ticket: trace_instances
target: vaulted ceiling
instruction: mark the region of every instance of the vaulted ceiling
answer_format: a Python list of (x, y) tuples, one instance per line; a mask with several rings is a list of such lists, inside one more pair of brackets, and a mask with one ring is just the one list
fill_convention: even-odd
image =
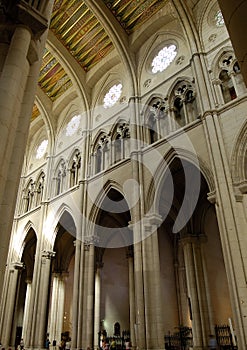
[[(85, 75), (115, 48), (113, 42), (101, 20), (93, 11), (91, 4), (94, 1), (84, 0), (55, 0), (50, 25), (50, 31), (81, 68)], [(119, 28), (112, 28), (117, 31), (119, 30), (124, 32), (127, 38), (139, 28), (167, 3), (168, 0), (97, 0), (97, 6), (100, 5), (102, 11), (107, 16), (115, 16), (115, 21), (114, 25)], [(38, 83), (40, 88), (48, 97), (53, 102), (72, 86), (72, 80), (47, 44), (44, 54)], [(32, 119), (35, 119), (39, 114), (39, 110), (35, 104), (33, 111)]]

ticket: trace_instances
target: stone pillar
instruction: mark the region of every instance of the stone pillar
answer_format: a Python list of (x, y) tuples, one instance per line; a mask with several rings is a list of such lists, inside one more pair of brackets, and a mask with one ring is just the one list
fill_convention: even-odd
[(88, 240), (86, 247), (85, 256), (85, 261), (87, 261), (87, 267), (85, 270), (85, 281), (86, 285), (85, 292), (85, 304), (84, 302), (85, 308), (84, 313), (86, 317), (84, 323), (83, 327), (85, 327), (86, 332), (85, 337), (85, 341), (84, 348), (88, 347), (92, 348), (93, 344), (94, 328), (94, 298), (95, 276), (95, 265), (94, 267), (95, 251), (94, 240), (93, 237)]
[(222, 93), (221, 87), (221, 83), (220, 79), (215, 79), (212, 81), (215, 92), (215, 97), (216, 99), (215, 103), (216, 107), (223, 106), (225, 104)]
[(133, 247), (129, 247), (127, 256), (128, 260), (129, 283), (129, 305), (130, 325), (130, 332), (132, 347), (134, 349), (136, 348), (135, 329), (135, 294), (134, 275), (134, 264), (133, 251)]
[(207, 280), (207, 273), (203, 253), (202, 245), (206, 240), (205, 236), (188, 235), (180, 240), (183, 246), (188, 293), (189, 303), (189, 307), (191, 306), (192, 323), (193, 333), (193, 339), (194, 347), (199, 349), (206, 348), (208, 344), (208, 335), (211, 334), (212, 330), (211, 306)]
[(55, 255), (55, 252), (49, 251), (43, 251), (41, 259), (41, 269), (40, 274), (39, 293), (36, 318), (36, 326), (34, 344), (35, 347), (44, 348), (45, 339), (47, 327), (46, 321), (47, 319), (47, 315), (49, 284), (50, 280), (51, 260)]
[(239, 212), (236, 201), (235, 194), (232, 182), (232, 175), (229, 166), (229, 159), (226, 153), (225, 146), (223, 139), (221, 125), (217, 113), (213, 112), (205, 115), (203, 119), (203, 124), (214, 178), (216, 193), (214, 197), (208, 198), (215, 206), (218, 221), (222, 248), (226, 270), (233, 314), (233, 321), (238, 341), (239, 348), (246, 348), (247, 344), (247, 321), (246, 314), (247, 296), (246, 292), (247, 268), (247, 260), (246, 255), (247, 245), (245, 232), (246, 228), (243, 220), (239, 220)]
[(143, 276), (143, 269), (142, 260), (143, 262), (142, 241), (140, 240), (141, 232), (141, 227), (139, 223), (134, 225), (130, 224), (129, 228), (133, 230), (133, 236), (137, 240), (134, 244), (134, 279), (135, 301), (135, 319), (134, 330), (136, 345), (136, 349), (141, 350), (146, 348), (146, 338), (145, 315), (144, 296), (143, 285), (144, 281)]
[(229, 1), (222, 0), (218, 0), (224, 19), (227, 28), (235, 51), (246, 86), (247, 86), (247, 47), (245, 34), (246, 28), (247, 0), (227, 0)]
[(54, 273), (53, 276), (52, 283), (51, 309), (49, 317), (49, 329), (48, 327), (49, 337), (50, 341), (56, 340), (56, 341), (58, 345), (61, 339), (61, 335), (63, 328), (64, 307), (65, 295), (65, 279), (67, 275), (67, 273)]
[(28, 312), (30, 305), (31, 295), (32, 285), (32, 281), (30, 280), (26, 280), (26, 291), (25, 302), (24, 311), (23, 322), (22, 337), (24, 340), (24, 342), (27, 338), (27, 330), (29, 326), (28, 321)]
[(22, 0), (18, 1), (12, 1), (2, 0), (1, 5), (3, 10), (1, 15), (0, 32), (4, 34), (0, 36), (1, 47), (0, 58), (1, 69), (0, 84), (0, 107), (1, 111), (0, 122), (0, 131), (1, 143), (0, 158), (1, 164), (4, 164), (0, 171), (0, 227), (1, 231), (6, 233), (0, 237), (0, 296), (2, 293), (2, 289), (12, 224), (16, 201), (16, 199), (28, 132), (39, 72), (47, 32), (48, 24), (52, 9), (53, 1), (40, 0), (38, 10), (33, 8), (30, 3)]
[(80, 240), (76, 240), (74, 241), (75, 251), (75, 264), (74, 273), (73, 294), (73, 300), (72, 309), (73, 307), (72, 314), (72, 327), (71, 346), (72, 350), (76, 349), (77, 347), (78, 326), (78, 315), (80, 307), (79, 304), (79, 298), (80, 278), (80, 260), (81, 246), (81, 242)]
[(144, 225), (145, 225), (145, 238), (143, 241), (143, 264), (145, 307), (146, 331), (146, 340), (148, 349), (163, 349), (164, 345), (164, 329), (163, 318), (164, 320), (163, 304), (161, 298), (160, 266), (158, 239), (157, 227), (161, 224), (162, 220), (160, 216), (153, 214), (145, 217)]
[(183, 239), (182, 243), (183, 245), (184, 257), (185, 264), (187, 285), (188, 291), (188, 302), (189, 308), (191, 307), (190, 313), (191, 312), (193, 335), (193, 344), (195, 349), (202, 349), (203, 344), (203, 340), (202, 327), (200, 313), (199, 296), (199, 292), (196, 279), (197, 277), (196, 267), (195, 265), (193, 247), (193, 240), (190, 236)]
[(1, 338), (1, 342), (3, 347), (6, 348), (14, 344), (10, 344), (12, 328), (12, 325), (14, 317), (15, 303), (16, 303), (18, 280), (20, 272), (23, 268), (23, 263), (17, 262), (16, 263), (12, 263), (9, 272), (9, 282), (7, 287), (8, 289), (8, 294), (6, 302), (5, 313), (5, 317), (3, 321), (3, 326)]
[(85, 251), (85, 247), (83, 242), (81, 243), (80, 258), (79, 256), (80, 261), (79, 282), (79, 291), (78, 300), (79, 298), (78, 306), (79, 304), (78, 313), (77, 336), (77, 348), (79, 349), (83, 348), (83, 340), (84, 342), (86, 332), (83, 333), (84, 329), (83, 317), (85, 313), (84, 302), (85, 288), (86, 290), (85, 284), (86, 286), (85, 279), (85, 273), (84, 275), (85, 270), (84, 265)]
[(96, 263), (95, 282), (95, 299), (94, 306), (95, 304), (94, 313), (94, 349), (96, 349), (99, 347), (98, 340), (98, 334), (100, 330), (100, 305), (101, 297), (100, 299), (101, 291), (101, 270), (103, 266), (103, 263), (99, 261), (97, 262)]

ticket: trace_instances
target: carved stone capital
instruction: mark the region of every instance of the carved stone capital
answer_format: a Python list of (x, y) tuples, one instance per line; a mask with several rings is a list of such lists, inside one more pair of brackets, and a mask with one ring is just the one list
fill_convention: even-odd
[(49, 259), (50, 259), (54, 258), (56, 253), (52, 251), (48, 251), (44, 250), (43, 252), (42, 250), (42, 258)]

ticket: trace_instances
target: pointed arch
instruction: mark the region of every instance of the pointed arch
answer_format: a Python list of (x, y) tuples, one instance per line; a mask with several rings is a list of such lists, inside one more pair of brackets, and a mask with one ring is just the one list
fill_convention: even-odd
[(147, 208), (153, 212), (158, 212), (159, 197), (162, 186), (165, 179), (165, 175), (167, 170), (168, 170), (169, 166), (175, 158), (183, 159), (194, 165), (203, 175), (208, 185), (210, 193), (214, 193), (215, 189), (215, 185), (213, 175), (208, 165), (202, 158), (195, 154), (185, 149), (179, 148), (174, 149), (170, 147), (170, 150), (165, 154), (163, 158), (163, 162), (160, 163), (155, 172), (147, 193)]
[(231, 170), (233, 181), (234, 183), (246, 185), (247, 181), (247, 169), (246, 171), (247, 165), (247, 122), (244, 123), (244, 124), (237, 135), (235, 139), (235, 143), (233, 149), (231, 157), (231, 162), (232, 166)]
[[(59, 207), (53, 215), (52, 213), (52, 220), (51, 225), (49, 228), (50, 233), (51, 233), (49, 241), (50, 245), (49, 249), (53, 249), (52, 248), (56, 239), (59, 224), (72, 235), (76, 238), (77, 238), (78, 234), (78, 230), (79, 224), (75, 219), (74, 217), (72, 208), (68, 205), (64, 203), (62, 203)], [(71, 221), (66, 221), (66, 220), (69, 216), (70, 220)]]

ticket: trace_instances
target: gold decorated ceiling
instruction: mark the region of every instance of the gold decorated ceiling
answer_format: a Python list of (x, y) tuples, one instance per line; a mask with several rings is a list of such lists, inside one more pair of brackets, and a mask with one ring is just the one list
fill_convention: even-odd
[[(76, 0), (55, 0), (50, 25), (50, 29), (59, 40), (80, 65), (85, 72), (87, 72), (112, 50), (114, 46), (108, 34), (102, 25), (86, 4), (88, 1)], [(110, 11), (116, 18), (120, 25), (128, 35), (132, 33), (147, 20), (165, 4), (166, 0), (96, 0), (104, 3), (106, 13)], [(46, 49), (43, 56), (43, 60), (38, 83), (40, 87), (53, 102), (72, 86), (72, 82), (64, 69), (58, 61), (48, 49)], [(37, 114), (36, 109), (32, 116), (33, 119)]]
[(147, 20), (156, 12), (162, 7), (164, 6), (165, 0), (103, 0), (106, 5), (111, 11), (124, 29), (129, 34), (131, 33), (141, 25)]

